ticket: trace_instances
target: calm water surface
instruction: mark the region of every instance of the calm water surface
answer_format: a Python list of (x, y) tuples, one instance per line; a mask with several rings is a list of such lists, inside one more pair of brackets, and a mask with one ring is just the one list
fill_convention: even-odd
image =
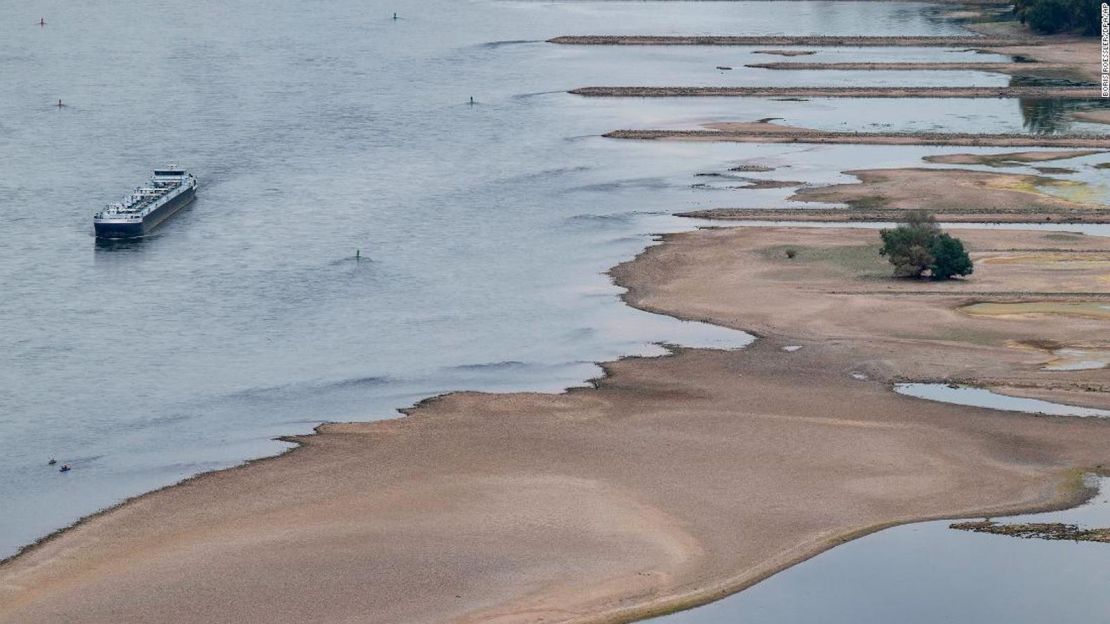
[[(746, 334), (641, 313), (622, 305), (604, 270), (643, 249), (652, 233), (692, 227), (670, 213), (720, 205), (716, 192), (692, 188), (695, 174), (782, 152), (765, 146), (650, 144), (604, 140), (597, 135), (618, 127), (655, 127), (774, 116), (831, 127), (1027, 129), (1017, 101), (877, 103), (865, 112), (842, 101), (778, 102), (766, 100), (587, 100), (562, 93), (571, 87), (599, 84), (802, 84), (802, 74), (715, 70), (716, 66), (777, 59), (741, 50), (636, 50), (551, 46), (541, 40), (566, 33), (962, 34), (913, 3), (708, 3), (424, 1), (391, 5), (383, 2), (201, 1), (183, 5), (52, 1), (9, 8), (0, 25), (0, 284), (0, 556), (106, 505), (185, 477), (282, 450), (277, 435), (307, 432), (320, 421), (388, 418), (424, 396), (457, 389), (559, 391), (600, 373), (593, 361), (663, 353), (657, 342), (724, 347), (745, 345)], [(197, 173), (202, 185), (196, 203), (142, 242), (100, 246), (92, 238), (90, 215), (172, 160)], [(992, 74), (917, 72), (915, 83), (1000, 84)], [(890, 84), (896, 76), (860, 73), (827, 75), (827, 83)], [(817, 151), (807, 167), (814, 179), (840, 176), (821, 169), (847, 152)], [(892, 59), (964, 58), (934, 50), (874, 51)], [(75, 467), (65, 476), (44, 464), (52, 456)], [(849, 61), (866, 53), (846, 50), (821, 54)]]
[[(553, 35), (598, 32), (821, 32), (851, 34), (874, 28), (910, 34), (958, 34), (959, 29), (923, 15), (919, 5), (833, 4), (435, 1), (410, 3), (251, 1), (228, 4), (209, 0), (189, 4), (48, 1), (7, 11), (0, 28), (0, 153), (0, 281), (0, 556), (106, 505), (187, 476), (285, 449), (274, 436), (308, 431), (320, 421), (387, 418), (424, 396), (456, 389), (559, 391), (600, 373), (593, 363), (631, 354), (659, 354), (658, 341), (710, 346), (743, 345), (744, 334), (642, 314), (620, 304), (604, 270), (643, 249), (650, 233), (691, 227), (668, 214), (708, 205), (710, 198), (689, 187), (693, 172), (718, 165), (722, 154), (685, 146), (655, 148), (600, 139), (599, 133), (639, 120), (668, 117), (675, 109), (647, 101), (593, 102), (556, 92), (589, 82), (612, 83), (648, 75), (677, 80), (697, 65), (686, 50), (661, 71), (656, 57), (544, 44)], [(201, 179), (198, 201), (152, 237), (137, 243), (97, 246), (92, 238), (90, 214), (144, 180), (152, 167), (174, 160)], [(50, 456), (75, 467), (64, 476), (44, 464)], [(700, 76), (715, 75), (713, 53), (705, 50)]]
[[(784, 571), (736, 595), (702, 607), (651, 620), (655, 624), (915, 624), (1004, 622), (1014, 624), (1110, 622), (1110, 545), (1102, 543), (1051, 541), (949, 530), (950, 520), (895, 527), (848, 543)], [(1088, 527), (1110, 527), (1110, 478), (1098, 480), (1100, 491), (1089, 503), (1067, 511), (1002, 518), (1001, 522), (1062, 522)]]

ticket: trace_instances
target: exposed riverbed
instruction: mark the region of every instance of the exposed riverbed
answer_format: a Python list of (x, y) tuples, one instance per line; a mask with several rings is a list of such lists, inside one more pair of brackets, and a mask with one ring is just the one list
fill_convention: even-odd
[[(24, 14), (0, 23), (0, 71), (15, 78), (0, 84), (0, 197), (8, 221), (0, 233), (0, 328), (0, 556), (94, 511), (191, 475), (282, 451), (276, 436), (307, 432), (318, 422), (386, 418), (428, 396), (457, 389), (559, 391), (600, 374), (595, 362), (665, 352), (658, 342), (711, 347), (742, 347), (747, 334), (635, 311), (621, 304), (604, 270), (642, 250), (653, 234), (696, 226), (670, 214), (720, 205), (718, 193), (692, 187), (695, 174), (765, 157), (797, 163), (812, 179), (839, 180), (842, 151), (620, 142), (598, 136), (617, 127), (785, 115), (821, 127), (1035, 131), (1019, 102), (906, 100), (858, 110), (858, 103), (749, 101), (585, 101), (562, 92), (579, 84), (610, 84), (659, 71), (662, 51), (563, 48), (542, 42), (550, 36), (608, 30), (632, 33), (749, 32), (963, 34), (958, 27), (927, 16), (917, 3), (831, 3), (429, 2), (401, 9), (383, 4), (195, 3), (185, 13), (173, 7), (45, 2), (46, 28)], [(90, 215), (169, 160), (196, 172), (202, 184), (197, 203), (147, 241), (96, 246), (91, 235)], [(664, 61), (676, 75), (707, 83), (742, 84), (745, 79), (715, 68), (733, 61), (707, 49), (685, 49)], [(914, 83), (997, 86), (993, 73), (914, 72)], [(825, 80), (882, 85), (894, 76), (825, 74)], [(933, 60), (945, 51), (884, 52), (887, 58)], [(75, 468), (63, 476), (45, 462), (53, 456)], [(784, 190), (771, 189), (750, 199), (781, 200)]]

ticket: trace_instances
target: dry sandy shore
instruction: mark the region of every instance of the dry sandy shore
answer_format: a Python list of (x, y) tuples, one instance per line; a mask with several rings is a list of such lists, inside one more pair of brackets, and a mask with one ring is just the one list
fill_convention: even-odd
[(972, 165), (980, 164), (994, 166), (1004, 167), (1032, 163), (1048, 162), (1069, 159), (1103, 153), (1097, 150), (1072, 150), (1070, 151), (1031, 151), (994, 154), (982, 154), (956, 153), (927, 156), (922, 159), (929, 163)]
[[(867, 208), (861, 209), (825, 208), (734, 208), (720, 207), (687, 212), (679, 214), (685, 217), (733, 221), (832, 223), (871, 222), (896, 222), (905, 217), (905, 211), (901, 209)], [(1064, 214), (1038, 215), (1022, 209), (998, 208), (987, 212), (948, 210), (941, 212), (940, 217), (945, 223), (1036, 223), (1095, 224), (1110, 223), (1110, 214), (1074, 211)]]
[(1110, 110), (1095, 110), (1093, 111), (1079, 111), (1071, 114), (1073, 117), (1081, 121), (1110, 124)]
[[(458, 393), (426, 402), (399, 421), (325, 426), (286, 456), (208, 475), (136, 499), (93, 518), (0, 565), (0, 623), (176, 622), (614, 622), (718, 597), (863, 532), (912, 519), (989, 514), (1069, 503), (1080, 497), (1075, 471), (1110, 463), (1110, 420), (1036, 417), (927, 402), (892, 394), (886, 382), (900, 376), (997, 376), (1020, 386), (1074, 393), (1098, 383), (1097, 371), (1044, 372), (1039, 364), (1052, 356), (1030, 345), (1065, 344), (1083, 349), (1105, 322), (1064, 316), (1053, 322), (970, 317), (953, 308), (971, 300), (1011, 298), (1015, 289), (1106, 293), (1097, 269), (1038, 256), (1048, 247), (1067, 257), (1110, 252), (1106, 240), (1055, 235), (963, 233), (981, 265), (968, 284), (920, 284), (875, 278), (874, 232), (753, 229), (703, 231), (675, 236), (613, 272), (636, 306), (756, 331), (765, 337), (747, 350), (731, 352), (688, 350), (669, 358), (621, 360), (596, 387), (559, 395)], [(784, 244), (801, 251), (793, 261), (780, 253)], [(870, 375), (871, 382), (851, 379), (854, 370)]]
[(766, 123), (727, 122), (707, 125), (708, 130), (678, 130), (628, 129), (612, 131), (603, 135), (609, 138), (647, 140), (713, 141), (751, 143), (869, 144), (906, 145), (945, 145), (975, 147), (1031, 147), (1110, 148), (1110, 136), (1084, 135), (975, 134), (963, 133), (894, 133), (821, 131)]
[(827, 70), (846, 71), (978, 71), (1000, 73), (1012, 75), (1054, 75), (1071, 70), (1072, 65), (1057, 63), (1015, 63), (993, 62), (772, 62), (748, 64), (744, 67), (778, 70), (792, 70), (823, 71)]
[[(636, 261), (614, 270), (618, 282), (631, 288), (630, 300), (639, 308), (755, 331), (763, 336), (785, 340), (839, 341), (859, 359), (858, 370), (878, 379), (957, 380), (974, 384), (1073, 391), (1110, 408), (1110, 379), (1105, 370), (1057, 371), (1044, 370), (1061, 349), (1100, 353), (1110, 345), (1105, 319), (1070, 317), (1065, 305), (1053, 313), (971, 314), (960, 310), (972, 304), (1035, 304), (1052, 311), (1051, 302), (1090, 302), (1097, 308), (1110, 300), (1110, 239), (1058, 232), (955, 230), (976, 259), (976, 272), (969, 280), (936, 283), (889, 279), (889, 266), (879, 255), (876, 231), (811, 228), (726, 228), (669, 236), (664, 245), (651, 248)], [(788, 248), (796, 251), (795, 260), (785, 256)]]
[(815, 97), (838, 98), (1016, 98), (1049, 99), (1087, 99), (1094, 100), (1100, 97), (1099, 87), (1044, 87), (1020, 86), (998, 87), (767, 87), (635, 86), (598, 86), (572, 89), (569, 93), (589, 97)]
[(568, 45), (698, 45), (721, 46), (789, 46), (881, 47), (949, 47), (980, 48), (1048, 45), (1056, 40), (1041, 37), (1023, 36), (826, 36), (673, 36), (648, 35), (585, 35), (581, 36), (561, 36), (549, 39), (549, 43)]
[(1044, 176), (956, 169), (893, 168), (886, 169), (852, 170), (843, 172), (857, 177), (861, 182), (803, 188), (789, 198), (793, 200), (828, 203), (843, 203), (855, 208), (889, 208), (905, 210), (921, 209), (943, 214), (952, 213), (961, 214), (1028, 213), (1040, 221), (1053, 220), (1052, 217), (1110, 215), (1110, 207), (1100, 204), (1069, 200), (1044, 193), (1041, 189), (1055, 187), (1081, 194), (1087, 192), (1085, 185)]
[[(892, 221), (900, 219), (906, 210), (925, 210), (935, 213), (945, 222), (1066, 223), (1110, 223), (1110, 207), (1102, 204), (1066, 199), (1048, 194), (1042, 190), (1055, 186), (1081, 197), (1090, 190), (1082, 184), (1035, 175), (954, 169), (893, 168), (845, 171), (859, 179), (858, 183), (803, 187), (787, 199), (795, 201), (846, 204), (848, 208), (721, 208), (685, 213), (685, 216), (720, 219), (769, 221), (788, 220), (828, 222), (847, 221)], [(1093, 153), (1088, 151), (1059, 152), (1023, 152), (990, 155), (950, 154), (933, 160), (956, 164), (989, 162), (1006, 163), (1038, 162), (1074, 157)]]

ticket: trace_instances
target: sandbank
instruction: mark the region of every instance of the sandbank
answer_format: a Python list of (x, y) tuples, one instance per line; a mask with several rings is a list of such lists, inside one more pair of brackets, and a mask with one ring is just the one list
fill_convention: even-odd
[(1073, 66), (1059, 63), (1017, 63), (995, 62), (812, 62), (773, 62), (748, 64), (744, 67), (777, 70), (835, 71), (979, 71), (1014, 75), (1053, 76), (1070, 72)]
[[(1006, 337), (1025, 336), (1067, 344), (1100, 321), (1072, 317), (1053, 325), (970, 318), (954, 309), (969, 299), (1020, 288), (1088, 292), (1097, 285), (1090, 268), (1068, 270), (1011, 262), (989, 263), (968, 283), (930, 284), (885, 279), (873, 253), (874, 233), (754, 228), (677, 234), (612, 272), (635, 306), (755, 331), (763, 338), (742, 351), (679, 350), (671, 357), (614, 362), (595, 386), (558, 395), (457, 393), (423, 402), (398, 421), (325, 425), (285, 456), (199, 477), (107, 510), (0, 565), (0, 622), (234, 621), (239, 622), (618, 622), (712, 600), (853, 537), (896, 523), (939, 517), (975, 517), (1069, 505), (1087, 495), (1076, 476), (1110, 462), (1110, 420), (1026, 416), (931, 402), (894, 394), (888, 384), (899, 377), (970, 376), (1073, 384), (1096, 383), (1092, 372), (1047, 373), (1037, 369), (1028, 351), (1005, 347)], [(1071, 252), (1108, 251), (1105, 239), (1075, 236), (1063, 241), (1040, 234), (961, 232), (979, 259), (1015, 247)], [(784, 245), (798, 247), (795, 260), (781, 254)], [(868, 382), (849, 377), (853, 370), (868, 373)]]
[(846, 204), (853, 209), (920, 209), (932, 211), (945, 219), (948, 212), (963, 215), (1026, 214), (1040, 221), (1059, 219), (1079, 213), (1110, 213), (1110, 207), (1102, 204), (1074, 201), (1047, 194), (1041, 190), (1050, 187), (1071, 188), (1081, 195), (1084, 184), (1044, 176), (959, 169), (894, 168), (844, 171), (860, 179), (858, 183), (828, 185), (802, 188), (788, 199), (799, 201)]
[(581, 35), (553, 37), (548, 43), (567, 45), (686, 45), (709, 46), (786, 46), (843, 47), (952, 47), (977, 48), (1027, 46), (1034, 47), (1055, 42), (1047, 38), (1028, 36), (806, 36), (768, 35), (746, 36), (711, 35), (706, 36), (626, 35)]
[(967, 165), (979, 164), (1002, 167), (1032, 163), (1047, 162), (1082, 157), (1102, 153), (1097, 150), (1072, 150), (1070, 151), (1033, 151), (990, 154), (979, 154), (961, 153), (934, 155), (923, 157), (924, 161), (933, 163)]
[(770, 123), (750, 122), (719, 122), (705, 125), (705, 130), (624, 129), (608, 132), (604, 136), (610, 138), (640, 140), (662, 140), (763, 143), (852, 144), (909, 145), (935, 145), (977, 147), (1017, 147), (1110, 148), (1110, 136), (1088, 135), (979, 134), (973, 133), (897, 133), (824, 131)]
[(934, 86), (866, 87), (747, 87), (725, 86), (592, 86), (573, 89), (568, 93), (588, 97), (775, 97), (864, 98), (1007, 98), (1095, 100), (1100, 97), (1100, 89), (1094, 86), (1052, 87), (1043, 86), (961, 87)]

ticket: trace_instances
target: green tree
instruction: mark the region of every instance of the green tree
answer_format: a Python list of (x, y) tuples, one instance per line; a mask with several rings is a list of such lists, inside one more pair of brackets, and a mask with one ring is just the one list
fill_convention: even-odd
[(941, 231), (933, 216), (923, 211), (913, 211), (907, 214), (903, 222), (893, 229), (884, 229), (879, 232), (883, 243), (880, 254), (887, 257), (894, 267), (894, 275), (898, 277), (921, 277), (928, 273), (933, 279), (946, 279), (971, 274), (973, 269), (971, 260), (963, 246), (962, 242)]
[(1034, 31), (1044, 34), (1077, 31), (1084, 35), (1092, 36), (1100, 33), (1100, 0), (1014, 0), (1014, 12), (1023, 24), (1029, 25)]
[(945, 233), (941, 233), (934, 239), (929, 251), (933, 257), (933, 262), (928, 269), (933, 279), (950, 279), (954, 277), (970, 275), (973, 271), (973, 264), (961, 241)]
[(931, 251), (932, 242), (940, 231), (933, 216), (923, 211), (912, 211), (906, 215), (904, 222), (892, 230), (884, 229), (879, 232), (883, 242), (880, 254), (886, 256), (894, 267), (894, 274), (899, 277), (918, 277), (929, 269), (933, 262)]
[(1056, 33), (1071, 29), (1073, 22), (1074, 13), (1067, 0), (1040, 0), (1033, 2), (1025, 14), (1025, 20), (1034, 31), (1045, 34)]

